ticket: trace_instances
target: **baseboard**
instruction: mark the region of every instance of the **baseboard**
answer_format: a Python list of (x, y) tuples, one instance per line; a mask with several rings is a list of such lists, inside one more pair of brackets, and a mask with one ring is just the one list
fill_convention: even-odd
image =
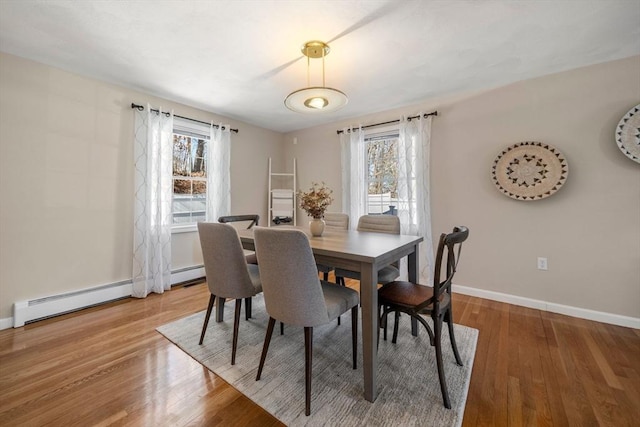
[(10, 328), (13, 326), (13, 317), (8, 317), (10, 318), (4, 318), (0, 319), (0, 330), (2, 330)]
[(640, 318), (637, 318), (570, 306), (502, 293), (498, 292), (458, 285), (453, 285), (452, 290), (458, 293), (511, 304), (570, 316), (605, 323), (632, 328), (640, 329)]
[[(0, 319), (0, 330), (9, 328), (23, 326), (27, 323), (71, 312), (116, 300), (132, 296), (132, 280), (127, 280), (66, 293), (14, 303), (12, 318)], [(205, 276), (204, 267), (200, 265), (180, 269), (172, 271), (171, 280), (172, 285), (189, 281)]]
[(172, 271), (171, 284), (174, 285), (203, 277), (205, 277), (205, 271), (203, 265), (188, 267)]

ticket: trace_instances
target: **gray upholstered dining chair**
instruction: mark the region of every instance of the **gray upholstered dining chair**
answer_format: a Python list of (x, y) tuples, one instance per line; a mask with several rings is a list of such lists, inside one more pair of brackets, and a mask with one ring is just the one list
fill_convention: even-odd
[[(393, 215), (364, 215), (359, 218), (357, 229), (358, 231), (383, 233), (392, 234), (400, 234), (400, 221), (398, 217)], [(400, 271), (396, 265), (390, 265), (384, 267), (378, 271), (378, 283), (383, 284), (389, 283), (400, 276)], [(335, 269), (336, 283), (345, 286), (345, 277), (360, 280), (360, 273), (348, 270), (338, 268)]]
[(330, 229), (343, 230), (348, 230), (349, 224), (349, 215), (345, 213), (329, 212), (325, 212), (324, 217), (325, 222), (325, 226)]
[[(326, 212), (324, 215), (325, 229), (330, 230), (348, 230), (349, 226), (349, 215), (344, 213), (340, 213)], [(327, 282), (329, 272), (333, 271), (335, 267), (317, 264), (318, 271), (323, 274), (323, 279)]]
[(351, 309), (352, 327), (353, 370), (357, 368), (357, 331), (359, 294), (354, 290), (324, 281), (319, 279), (313, 254), (307, 237), (302, 231), (293, 229), (279, 229), (256, 227), (254, 233), (254, 237), (264, 291), (265, 305), (269, 320), (256, 380), (260, 380), (276, 320), (286, 324), (304, 328), (305, 352), (305, 414), (310, 416), (313, 328), (327, 323)]
[[(221, 223), (240, 222), (249, 223), (246, 229), (251, 229), (255, 225), (259, 225), (259, 215), (255, 214), (247, 214), (243, 215), (236, 215), (220, 216), (217, 221)], [(247, 263), (252, 264), (257, 264), (257, 258), (254, 252), (248, 251), (244, 251)]]
[(235, 298), (235, 307), (232, 352), (231, 365), (235, 364), (235, 359), (242, 302), (244, 298), (246, 302), (245, 312), (247, 320), (251, 315), (251, 307), (250, 302), (251, 298), (262, 291), (259, 270), (257, 265), (247, 263), (236, 229), (230, 225), (222, 223), (207, 223), (201, 222), (197, 224), (203, 256), (207, 283), (211, 294), (200, 338), (199, 344), (202, 344), (216, 298), (223, 300), (227, 298)]
[[(344, 213), (333, 213), (327, 212), (324, 214), (325, 228), (328, 230), (340, 230), (344, 231), (349, 229), (349, 215)], [(321, 264), (317, 264), (317, 268), (320, 273), (323, 273), (323, 280), (328, 281), (328, 276), (330, 272), (334, 270), (334, 267)], [(337, 322), (339, 326), (341, 323), (341, 318), (337, 317)]]

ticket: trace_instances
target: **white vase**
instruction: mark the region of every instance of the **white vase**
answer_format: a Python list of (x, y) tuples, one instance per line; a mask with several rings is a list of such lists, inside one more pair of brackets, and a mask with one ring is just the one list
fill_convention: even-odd
[(324, 219), (320, 218), (314, 218), (310, 221), (309, 225), (311, 234), (315, 237), (318, 237), (322, 236), (325, 227), (325, 223)]

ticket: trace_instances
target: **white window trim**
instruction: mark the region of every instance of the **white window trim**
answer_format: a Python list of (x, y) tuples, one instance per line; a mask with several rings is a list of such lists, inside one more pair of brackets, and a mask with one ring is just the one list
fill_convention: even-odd
[(191, 224), (187, 225), (183, 225), (175, 224), (176, 225), (172, 225), (171, 232), (172, 234), (176, 234), (192, 232), (197, 232), (197, 225)]
[(397, 125), (392, 125), (369, 128), (364, 130), (364, 138), (370, 137), (379, 134), (390, 134), (394, 133), (399, 134), (400, 130), (400, 126), (396, 124)]
[[(399, 137), (400, 131), (399, 125), (388, 125), (388, 126), (372, 128), (364, 131), (365, 149), (367, 151), (368, 138), (374, 138), (378, 136), (383, 137), (388, 135), (390, 137)], [(366, 183), (367, 187), (367, 201), (368, 199), (368, 186), (369, 182), (368, 177), (368, 160), (364, 171), (364, 179)], [(369, 209), (368, 200), (367, 202), (366, 211), (370, 210)], [(400, 202), (397, 199), (396, 202)]]
[[(175, 117), (174, 120), (174, 124), (172, 132), (175, 133), (185, 132), (188, 134), (192, 134), (195, 136), (201, 136), (210, 142), (210, 127), (207, 125), (189, 120), (179, 118)], [(192, 223), (188, 224), (171, 224), (171, 233), (176, 234), (193, 232), (197, 232), (197, 225)], [(207, 190), (207, 200), (209, 196), (208, 189)], [(206, 218), (207, 222), (210, 219)], [(173, 212), (172, 214), (172, 221), (173, 219)]]

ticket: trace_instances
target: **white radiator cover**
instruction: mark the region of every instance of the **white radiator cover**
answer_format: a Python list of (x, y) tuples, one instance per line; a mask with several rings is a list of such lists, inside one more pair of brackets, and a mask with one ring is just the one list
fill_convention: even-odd
[[(24, 326), (25, 323), (50, 317), (74, 311), (111, 301), (132, 296), (132, 280), (128, 280), (77, 291), (14, 303), (13, 310), (13, 328)], [(204, 267), (201, 265), (173, 271), (171, 277), (171, 285), (205, 277)]]

